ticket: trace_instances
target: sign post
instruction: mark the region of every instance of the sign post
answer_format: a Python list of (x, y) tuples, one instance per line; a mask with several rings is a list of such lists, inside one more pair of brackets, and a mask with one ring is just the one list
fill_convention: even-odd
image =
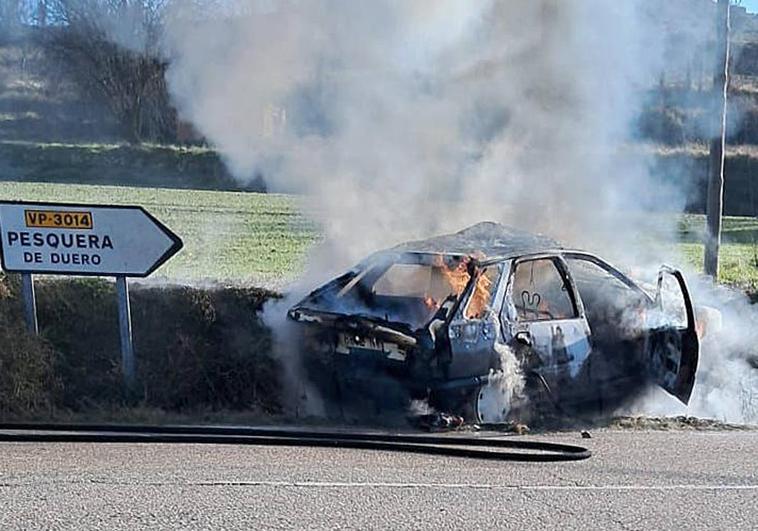
[(718, 125), (713, 130), (718, 132), (711, 141), (709, 155), (709, 175), (706, 200), (706, 234), (704, 258), (704, 273), (717, 282), (719, 277), (719, 254), (721, 242), (724, 185), (727, 101), (729, 84), (730, 26), (730, 0), (718, 0), (717, 9), (718, 22), (717, 31), (717, 50), (718, 54), (713, 81), (714, 104), (719, 103), (714, 110), (714, 124)]
[(36, 300), (33, 276), (29, 273), (22, 273), (22, 291), (24, 302), (26, 324), (29, 332), (34, 335), (38, 335), (38, 324), (36, 306)]
[(116, 279), (116, 284), (118, 300), (118, 309), (122, 363), (122, 371), (126, 382), (127, 388), (132, 389), (135, 381), (135, 367), (131, 319), (131, 314), (128, 287), (127, 281), (125, 276), (118, 276)]
[(22, 273), (27, 325), (30, 331), (37, 333), (36, 307), (32, 274), (42, 274), (115, 277), (118, 297), (118, 309), (123, 373), (126, 385), (131, 389), (135, 380), (135, 364), (127, 277), (147, 277), (182, 248), (183, 241), (142, 207), (134, 206), (97, 205), (0, 201), (0, 257), (3, 270)]

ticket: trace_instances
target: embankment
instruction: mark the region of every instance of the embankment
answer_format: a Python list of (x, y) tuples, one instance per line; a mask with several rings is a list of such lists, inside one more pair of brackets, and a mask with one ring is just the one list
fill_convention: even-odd
[(268, 415), (279, 411), (279, 363), (271, 355), (271, 333), (261, 320), (262, 304), (278, 294), (258, 288), (224, 287), (205, 289), (182, 286), (136, 286), (130, 291), (138, 378), (136, 389), (130, 393), (125, 390), (121, 371), (115, 285), (103, 279), (46, 280), (36, 283), (40, 337), (29, 336), (24, 327), (19, 277), (0, 275), (0, 416), (7, 418), (48, 418), (129, 407), (152, 408), (172, 413), (199, 411), (253, 411)]

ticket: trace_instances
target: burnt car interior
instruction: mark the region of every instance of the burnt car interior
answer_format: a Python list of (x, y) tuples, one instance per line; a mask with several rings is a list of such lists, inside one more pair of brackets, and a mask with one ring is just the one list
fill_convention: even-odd
[[(391, 322), (401, 322), (413, 329), (418, 329), (430, 322), (441, 307), (449, 308), (445, 301), (457, 301), (470, 280), (469, 258), (462, 256), (448, 256), (406, 253), (401, 255), (387, 257), (338, 279), (309, 298), (322, 310), (349, 313)], [(470, 305), (469, 312), (479, 312), (483, 309), (481, 304)], [(483, 277), (482, 286), (487, 282), (487, 277)]]
[(581, 255), (566, 255), (566, 261), (584, 306), (584, 311), (593, 335), (593, 342), (596, 347), (603, 348), (618, 344), (619, 339), (637, 338), (644, 327), (644, 310), (651, 300), (639, 287), (625, 279), (621, 273), (612, 269), (606, 264)]
[(519, 319), (527, 321), (571, 319), (577, 316), (577, 311), (573, 295), (563, 274), (553, 258), (541, 258), (537, 259), (517, 262), (513, 274), (513, 295), (514, 303)]
[(442, 302), (451, 297), (458, 297), (462, 290), (462, 286), (453, 286), (448, 275), (443, 274), (447, 269), (440, 265), (428, 264), (415, 264), (397, 263), (392, 265), (375, 280), (371, 286), (359, 283), (360, 288), (368, 289), (370, 296), (370, 303), (375, 306), (383, 307), (404, 317), (415, 325), (420, 326), (430, 319)]

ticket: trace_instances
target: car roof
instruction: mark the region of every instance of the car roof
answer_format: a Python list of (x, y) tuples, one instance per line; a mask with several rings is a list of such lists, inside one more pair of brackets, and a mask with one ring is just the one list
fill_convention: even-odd
[(507, 257), (565, 249), (558, 241), (543, 235), (529, 232), (509, 226), (493, 222), (481, 222), (455, 233), (437, 236), (426, 239), (403, 243), (384, 252), (399, 253), (413, 252), (476, 256), (482, 260), (499, 257)]

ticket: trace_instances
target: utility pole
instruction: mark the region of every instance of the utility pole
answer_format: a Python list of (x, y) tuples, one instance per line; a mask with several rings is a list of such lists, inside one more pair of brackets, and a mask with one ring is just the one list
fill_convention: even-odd
[[(726, 139), (726, 124), (728, 77), (730, 46), (730, 0), (718, 0), (717, 8), (716, 57), (716, 63), (713, 80), (714, 130), (714, 136), (711, 140), (709, 162), (709, 177), (707, 190), (706, 207), (707, 228), (706, 233), (704, 264), (704, 272), (715, 280), (719, 279), (719, 254), (721, 239), (721, 228), (723, 209), (724, 167), (724, 155)], [(717, 129), (720, 134), (716, 136)]]

